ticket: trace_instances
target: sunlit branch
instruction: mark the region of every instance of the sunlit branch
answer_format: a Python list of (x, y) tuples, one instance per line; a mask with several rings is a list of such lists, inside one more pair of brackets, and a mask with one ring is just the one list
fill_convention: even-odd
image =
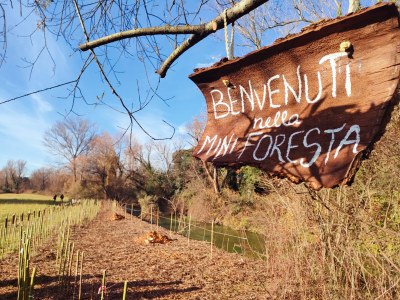
[[(171, 26), (169, 25), (145, 28), (139, 28), (112, 34), (93, 41), (88, 41), (84, 44), (80, 45), (79, 48), (84, 51), (117, 41), (124, 39), (142, 36), (155, 35), (182, 34), (193, 34), (174, 50), (164, 62), (157, 72), (162, 78), (165, 76), (169, 68), (176, 59), (188, 49), (202, 40), (212, 33), (224, 27), (224, 18), (226, 14), (226, 24), (230, 24), (244, 15), (255, 9), (269, 0), (242, 0), (220, 14), (215, 18), (207, 23), (198, 25)], [(80, 16), (81, 23), (83, 22)]]

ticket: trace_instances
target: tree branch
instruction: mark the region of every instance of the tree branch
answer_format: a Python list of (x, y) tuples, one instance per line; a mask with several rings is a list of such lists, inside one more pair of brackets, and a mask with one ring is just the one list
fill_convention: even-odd
[(79, 45), (80, 50), (85, 51), (90, 49), (94, 49), (100, 46), (104, 45), (121, 40), (129, 38), (152, 35), (182, 34), (192, 34), (201, 32), (205, 30), (205, 24), (201, 25), (197, 25), (189, 26), (191, 25), (179, 26), (172, 26), (168, 25), (146, 28), (140, 28), (119, 32)]
[(163, 78), (174, 61), (187, 50), (212, 33), (224, 27), (224, 16), (226, 13), (226, 18), (227, 24), (230, 24), (263, 4), (270, 0), (242, 0), (225, 11), (220, 13), (217, 17), (207, 23), (198, 25), (172, 26), (168, 25), (164, 26), (134, 29), (109, 35), (93, 41), (87, 41), (86, 43), (79, 46), (82, 51), (91, 50), (102, 45), (108, 44), (112, 42), (134, 37), (149, 35), (187, 34), (193, 34), (171, 53), (169, 57), (164, 62), (160, 68), (156, 72)]
[(70, 81), (59, 84), (49, 87), (48, 87), (31, 92), (25, 94), (12, 98), (5, 100), (0, 102), (0, 105), (5, 103), (9, 102), (22, 98), (35, 94), (50, 90), (63, 86), (78, 82), (77, 81), (77, 79)]
[(176, 60), (186, 51), (190, 48), (195, 45), (206, 37), (212, 32), (208, 33), (205, 32), (204, 34), (195, 34), (191, 36), (175, 49), (162, 64), (160, 68), (155, 73), (159, 74), (161, 78), (165, 77), (168, 70), (175, 60)]
[[(174, 61), (187, 50), (205, 38), (212, 33), (224, 27), (224, 17), (225, 12), (223, 12), (211, 21), (205, 24), (205, 28), (204, 31), (193, 35), (186, 40), (170, 54), (170, 56), (165, 60), (160, 68), (155, 72), (160, 75), (161, 79), (165, 77), (168, 70)], [(269, 1), (270, 0), (242, 0), (241, 2), (237, 3), (231, 8), (226, 10), (226, 20), (227, 24), (230, 24), (251, 11), (255, 9), (259, 6)]]
[[(93, 49), (89, 49), (94, 59), (103, 78), (109, 87), (113, 95), (117, 98), (124, 109), (127, 113), (130, 119), (130, 129), (135, 122), (143, 132), (153, 140), (160, 140), (171, 139), (175, 132), (175, 128), (171, 125), (168, 122), (164, 121), (167, 125), (173, 128), (173, 132), (171, 136), (167, 138), (156, 138), (151, 135), (141, 124), (136, 118), (133, 113), (126, 105), (124, 101), (111, 82), (106, 74), (102, 65)], [(78, 5), (76, 0), (73, 0), (78, 17), (84, 34), (87, 41), (88, 41), (89, 37), (86, 30)]]

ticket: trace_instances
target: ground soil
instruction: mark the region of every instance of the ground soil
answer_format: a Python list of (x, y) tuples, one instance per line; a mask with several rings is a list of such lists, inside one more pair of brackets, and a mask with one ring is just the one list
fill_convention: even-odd
[[(74, 228), (72, 236), (76, 250), (84, 251), (84, 256), (81, 299), (101, 299), (98, 290), (101, 285), (102, 272), (106, 269), (107, 293), (105, 299), (122, 299), (124, 281), (128, 282), (127, 299), (272, 299), (276, 287), (272, 275), (268, 273), (266, 263), (262, 261), (248, 258), (213, 247), (212, 251), (209, 243), (190, 240), (159, 228), (160, 233), (168, 235), (173, 240), (165, 244), (149, 244), (144, 241), (148, 232), (157, 228), (135, 217), (129, 217), (119, 220), (114, 220), (111, 205), (103, 204), (100, 212), (94, 220), (81, 227)], [(58, 280), (56, 265), (56, 246), (54, 241), (49, 241), (32, 258), (31, 266), (36, 266), (37, 270), (34, 299), (73, 299), (74, 279), (72, 275), (69, 290), (61, 286)], [(17, 254), (13, 254), (0, 261), (0, 300), (17, 299)], [(78, 299), (76, 286), (74, 299)]]

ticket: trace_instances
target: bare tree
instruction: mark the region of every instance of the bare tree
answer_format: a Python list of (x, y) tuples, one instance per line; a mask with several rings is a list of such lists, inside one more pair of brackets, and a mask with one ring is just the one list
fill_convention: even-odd
[(48, 189), (50, 185), (50, 179), (52, 172), (52, 170), (48, 168), (41, 168), (32, 172), (30, 176), (31, 187), (39, 191), (44, 191)]
[(84, 180), (91, 181), (95, 185), (101, 188), (102, 196), (106, 199), (115, 197), (114, 189), (120, 174), (118, 172), (120, 162), (114, 147), (114, 142), (111, 136), (107, 133), (103, 133), (95, 138), (91, 143), (91, 151), (87, 156), (85, 170), (87, 173)]
[(193, 118), (192, 122), (187, 124), (185, 128), (186, 132), (189, 136), (190, 137), (189, 144), (193, 147), (197, 145), (200, 140), (200, 139), (205, 127), (207, 119), (206, 113), (204, 112)]
[[(194, 148), (200, 140), (203, 131), (205, 127), (206, 119), (205, 115), (201, 114), (201, 115), (195, 117), (190, 124), (189, 123), (186, 127), (187, 132), (191, 139), (190, 143)], [(218, 168), (211, 163), (202, 160), (202, 166), (206, 174), (208, 179), (212, 185), (215, 193), (218, 194), (220, 193), (220, 186), (218, 178)]]
[(68, 164), (68, 166), (72, 172), (75, 183), (77, 180), (77, 163), (79, 156), (86, 154), (90, 151), (90, 146), (96, 135), (96, 131), (95, 126), (86, 120), (78, 118), (68, 118), (61, 122), (57, 122), (54, 126), (45, 133), (44, 140), (44, 144), (52, 154), (62, 157)]
[(70, 182), (71, 176), (71, 174), (67, 173), (65, 169), (50, 169), (49, 178), (49, 186), (46, 190), (53, 194), (57, 194), (65, 190), (69, 187), (68, 186)]
[(5, 170), (1, 169), (0, 172), (0, 188), (3, 192), (5, 188), (6, 177)]
[(7, 189), (11, 189), (18, 193), (20, 192), (23, 181), (24, 174), (26, 170), (26, 161), (22, 160), (16, 160), (18, 161), (10, 160), (9, 160), (3, 170), (5, 174), (5, 188)]
[(0, 187), (3, 192), (11, 192), (12, 190), (12, 188), (9, 175), (6, 167), (2, 167), (4, 168), (0, 170)]
[[(348, 3), (349, 8), (348, 13), (356, 11), (360, 9), (360, 1), (352, 0), (315, 1), (311, 0), (289, 0), (285, 1), (271, 0), (251, 11), (233, 23), (239, 36), (235, 39), (237, 46), (244, 46), (245, 48), (258, 49), (272, 42), (278, 37), (283, 37), (288, 34), (298, 32), (305, 26), (324, 18), (331, 18), (342, 15), (342, 10), (343, 2)], [(229, 8), (234, 1), (230, 0), (218, 0), (214, 6), (216, 12)], [(366, 1), (365, 4), (370, 5), (377, 1)], [(229, 37), (225, 36), (225, 39)], [(243, 50), (248, 51), (248, 49)]]
[(134, 138), (129, 141), (128, 141), (123, 149), (122, 159), (125, 171), (128, 172), (134, 172), (140, 168), (143, 155), (142, 153), (143, 149), (142, 145), (135, 139)]

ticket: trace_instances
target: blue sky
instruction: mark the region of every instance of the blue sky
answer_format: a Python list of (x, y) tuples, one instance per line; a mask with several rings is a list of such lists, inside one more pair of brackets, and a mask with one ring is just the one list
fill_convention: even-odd
[[(23, 37), (34, 30), (36, 19), (31, 17), (14, 31), (8, 34), (6, 60), (0, 69), (0, 102), (34, 91), (75, 79), (81, 69), (82, 61), (79, 53), (75, 53), (62, 39), (56, 40), (55, 36), (47, 35), (47, 43), (51, 56), (45, 51), (39, 58), (31, 72), (25, 60), (32, 61), (41, 49), (43, 39), (40, 34), (35, 34), (31, 39)], [(71, 99), (61, 98), (67, 94), (68, 85), (59, 88), (29, 96), (0, 105), (0, 168), (4, 167), (8, 160), (25, 160), (27, 164), (27, 174), (40, 167), (54, 165), (58, 159), (51, 155), (42, 143), (44, 134), (55, 122), (63, 120), (63, 116), (71, 107)], [(161, 138), (170, 136), (173, 130), (161, 120), (167, 121), (175, 127), (178, 136), (194, 116), (205, 110), (205, 100), (196, 86), (187, 78), (194, 68), (211, 64), (224, 56), (225, 46), (221, 40), (210, 37), (183, 55), (168, 73), (166, 78), (161, 80), (160, 93), (165, 98), (174, 97), (167, 104), (155, 98), (147, 108), (135, 115), (141, 123), (154, 137)], [(78, 100), (74, 106), (74, 110), (97, 125), (99, 132), (106, 131), (113, 135), (125, 128), (129, 121), (127, 116), (101, 106), (89, 106)], [(139, 80), (140, 89), (143, 94), (148, 87), (144, 80), (145, 75), (142, 64), (136, 60), (131, 59), (119, 64), (120, 68), (124, 73), (120, 75), (122, 85), (117, 88), (127, 99), (137, 96), (136, 80)], [(88, 102), (93, 100), (104, 93), (106, 99), (116, 101), (110, 94), (107, 86), (102, 82), (94, 62), (85, 73), (79, 87), (86, 92)], [(17, 8), (8, 15), (8, 27), (21, 20)], [(135, 126), (133, 135), (144, 144), (148, 140), (145, 134)], [(158, 80), (158, 75), (149, 70), (152, 80)]]

